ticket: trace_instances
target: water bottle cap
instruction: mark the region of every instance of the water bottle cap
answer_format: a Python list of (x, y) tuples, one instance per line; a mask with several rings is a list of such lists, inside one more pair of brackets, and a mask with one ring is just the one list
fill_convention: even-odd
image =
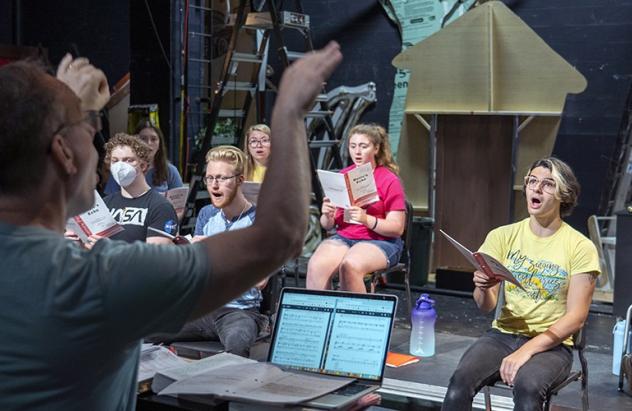
[(430, 299), (429, 294), (421, 294), (416, 303), (416, 307), (419, 309), (423, 310), (427, 310), (432, 309), (433, 306), (435, 302), (434, 300)]

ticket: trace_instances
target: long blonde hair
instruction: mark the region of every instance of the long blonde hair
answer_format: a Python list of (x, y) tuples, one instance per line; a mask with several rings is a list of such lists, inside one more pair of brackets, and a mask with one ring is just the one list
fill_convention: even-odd
[(245, 133), (243, 148), (243, 150), (247, 158), (244, 175), (245, 175), (245, 180), (249, 181), (252, 180), (254, 171), (256, 167), (254, 158), (250, 155), (249, 146), (249, 138), (250, 134), (254, 131), (259, 131), (265, 134), (269, 137), (271, 136), (271, 130), (268, 125), (262, 124), (256, 124), (249, 127)]
[(367, 124), (358, 124), (349, 131), (349, 137), (355, 134), (361, 134), (367, 136), (374, 145), (378, 147), (378, 151), (375, 157), (377, 167), (378, 166), (384, 166), (394, 173), (399, 175), (399, 167), (395, 162), (393, 158), (388, 134), (384, 128), (384, 127), (374, 123), (369, 123)]

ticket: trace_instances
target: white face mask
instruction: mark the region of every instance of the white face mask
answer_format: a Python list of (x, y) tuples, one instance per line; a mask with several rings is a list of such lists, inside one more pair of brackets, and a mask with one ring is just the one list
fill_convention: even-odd
[(119, 161), (112, 164), (110, 168), (111, 174), (115, 181), (122, 187), (126, 187), (130, 185), (135, 179), (137, 175), (136, 169), (131, 165), (123, 161)]

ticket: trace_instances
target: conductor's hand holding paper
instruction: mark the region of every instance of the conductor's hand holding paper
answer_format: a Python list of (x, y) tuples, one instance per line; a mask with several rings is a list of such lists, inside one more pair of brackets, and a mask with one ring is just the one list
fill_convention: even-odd
[(520, 288), (524, 290), (524, 288), (508, 269), (500, 262), (491, 256), (482, 252), (472, 252), (442, 230), (439, 230), (454, 247), (468, 260), (473, 267), (482, 272), (492, 281), (490, 282), (481, 276), (480, 275), (474, 280), (480, 282), (484, 289), (495, 285), (495, 282), (505, 280), (510, 282)]

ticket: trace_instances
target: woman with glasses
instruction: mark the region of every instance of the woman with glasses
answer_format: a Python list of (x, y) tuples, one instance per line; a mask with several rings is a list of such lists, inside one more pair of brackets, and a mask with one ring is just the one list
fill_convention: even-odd
[[(183, 183), (181, 176), (176, 167), (168, 161), (166, 148), (163, 134), (160, 129), (147, 120), (143, 120), (138, 125), (136, 129), (135, 134), (151, 148), (149, 166), (145, 174), (146, 181), (156, 191), (163, 193), (173, 188), (182, 187)], [(120, 188), (114, 179), (110, 178), (107, 183), (104, 191), (107, 194), (118, 191)]]
[(363, 164), (370, 163), (373, 169), (379, 200), (363, 207), (354, 206), (347, 210), (335, 207), (328, 198), (324, 198), (320, 223), (325, 230), (336, 229), (336, 234), (323, 241), (318, 247), (308, 263), (307, 288), (324, 289), (331, 288), (331, 279), (338, 273), (341, 289), (358, 292), (366, 292), (364, 276), (371, 272), (393, 266), (399, 262), (403, 246), (401, 238), (405, 224), (405, 194), (397, 173), (399, 168), (393, 161), (388, 135), (383, 127), (373, 124), (358, 124), (349, 131), (348, 150), (354, 164), (340, 171), (345, 173)]
[(244, 152), (247, 152), (247, 160), (245, 170), (245, 181), (263, 182), (268, 161), (271, 151), (271, 138), (270, 140), (271, 130), (266, 124), (257, 124), (248, 128), (245, 134)]
[[(524, 290), (511, 283), (504, 283), (504, 306), (491, 328), (464, 353), (451, 379), (442, 410), (471, 410), (473, 397), (479, 389), (500, 380), (513, 387), (515, 410), (541, 410), (548, 388), (563, 381), (569, 374), (572, 363), (572, 336), (582, 327), (587, 317), (597, 276), (600, 272), (597, 252), (593, 243), (561, 219), (570, 214), (577, 203), (580, 186), (570, 167), (560, 160), (552, 157), (539, 160), (532, 164), (524, 180), (524, 189), (529, 217), (519, 222), (494, 229), (488, 235), (480, 249), (503, 263), (520, 283)], [(473, 299), (481, 311), (489, 312), (495, 308), (499, 299), (500, 281), (476, 270), (473, 279), (475, 287)]]

